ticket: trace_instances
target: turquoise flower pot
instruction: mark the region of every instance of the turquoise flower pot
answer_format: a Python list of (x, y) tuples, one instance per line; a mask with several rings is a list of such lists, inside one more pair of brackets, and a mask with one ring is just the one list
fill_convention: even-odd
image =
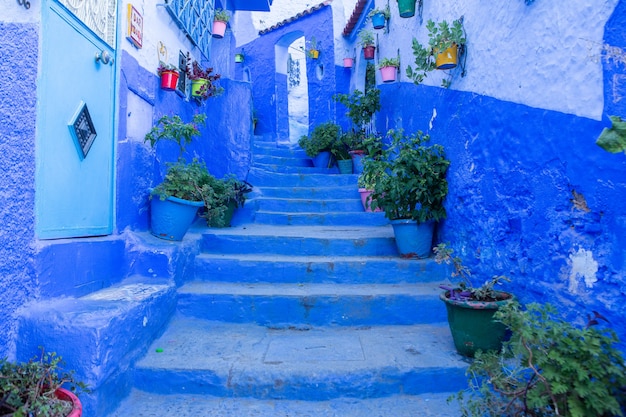
[(169, 240), (178, 241), (182, 240), (188, 229), (194, 220), (198, 209), (205, 204), (201, 201), (190, 201), (174, 197), (168, 197), (165, 201), (156, 196), (151, 199), (151, 233), (155, 236), (162, 239)]
[(434, 228), (435, 223), (432, 221), (418, 224), (415, 220), (400, 219), (391, 221), (393, 229), (397, 248), (402, 258), (425, 258), (429, 257), (431, 253)]

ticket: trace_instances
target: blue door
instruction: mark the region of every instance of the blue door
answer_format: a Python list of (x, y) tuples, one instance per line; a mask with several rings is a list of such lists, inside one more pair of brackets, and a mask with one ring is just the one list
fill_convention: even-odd
[[(38, 237), (44, 239), (102, 235), (110, 234), (113, 230), (114, 156), (114, 111), (115, 69), (114, 55), (116, 0), (101, 0), (97, 2), (75, 2), (67, 0), (47, 0), (42, 3), (43, 34), (42, 61), (38, 91), (38, 114), (36, 192), (36, 228)], [(77, 3), (87, 6), (71, 6)]]

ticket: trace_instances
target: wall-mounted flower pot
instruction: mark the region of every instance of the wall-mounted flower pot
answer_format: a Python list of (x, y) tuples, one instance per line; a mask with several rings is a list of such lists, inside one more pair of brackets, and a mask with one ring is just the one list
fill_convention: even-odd
[(213, 31), (212, 36), (216, 38), (223, 38), (225, 34), (227, 23), (222, 21), (215, 20), (213, 23)]
[(205, 205), (203, 201), (190, 201), (174, 197), (169, 197), (165, 200), (161, 200), (157, 195), (151, 199), (151, 233), (155, 236), (162, 239), (169, 240), (178, 241), (182, 240), (193, 221), (199, 208)]
[(352, 68), (353, 66), (353, 58), (343, 58), (343, 64), (344, 68)]
[(430, 255), (432, 247), (432, 242), (434, 230), (434, 221), (429, 221), (418, 224), (415, 220), (398, 219), (396, 220), (390, 220), (393, 228), (396, 244), (400, 256), (404, 258), (426, 258)]
[(441, 53), (437, 53), (435, 57), (436, 64), (436, 68), (441, 70), (452, 69), (456, 67), (458, 62), (458, 49), (456, 44), (453, 44), (452, 46), (445, 50)]
[(377, 13), (371, 18), (374, 29), (381, 29), (385, 27), (386, 20), (384, 14), (382, 13)]
[(309, 57), (310, 57), (313, 59), (318, 59), (319, 57), (320, 51), (316, 49), (310, 49), (308, 53)]
[(380, 68), (382, 81), (386, 83), (396, 81), (397, 67), (393, 66), (388, 66)]
[(416, 0), (398, 0), (398, 8), (400, 17), (405, 18), (409, 18), (414, 16), (415, 15), (416, 5)]
[(202, 97), (202, 93), (205, 89), (202, 87), (208, 85), (208, 80), (203, 78), (199, 78), (201, 79), (192, 80), (191, 85), (191, 92), (193, 97)]
[(238, 53), (236, 54), (235, 55), (235, 63), (243, 63), (244, 61), (244, 55), (242, 53)]
[(370, 60), (374, 59), (375, 55), (375, 46), (373, 45), (368, 45), (364, 47), (363, 46), (363, 51), (364, 57), (366, 60)]
[(170, 90), (168, 91), (176, 90), (179, 78), (179, 73), (175, 71), (171, 70), (166, 70), (161, 73), (161, 88), (165, 90)]

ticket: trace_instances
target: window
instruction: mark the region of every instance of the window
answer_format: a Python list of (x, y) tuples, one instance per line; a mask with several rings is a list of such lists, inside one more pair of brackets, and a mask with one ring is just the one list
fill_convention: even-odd
[(188, 36), (192, 43), (197, 46), (208, 60), (210, 57), (210, 50), (212, 35), (214, 8), (214, 0), (166, 0), (166, 8), (173, 19), (184, 33)]

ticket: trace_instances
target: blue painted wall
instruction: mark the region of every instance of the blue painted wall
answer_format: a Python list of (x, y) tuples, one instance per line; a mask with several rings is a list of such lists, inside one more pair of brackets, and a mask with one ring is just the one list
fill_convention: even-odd
[(0, 22), (0, 69), (5, 78), (0, 83), (0, 172), (0, 192), (2, 199), (0, 210), (0, 288), (1, 294), (0, 303), (0, 357), (12, 356), (14, 348), (13, 338), (15, 329), (13, 314), (24, 302), (37, 295), (37, 279), (34, 273), (35, 266), (33, 260), (35, 249), (33, 244), (34, 234), (34, 195), (36, 103), (39, 29), (37, 24), (29, 23), (17, 24)]

